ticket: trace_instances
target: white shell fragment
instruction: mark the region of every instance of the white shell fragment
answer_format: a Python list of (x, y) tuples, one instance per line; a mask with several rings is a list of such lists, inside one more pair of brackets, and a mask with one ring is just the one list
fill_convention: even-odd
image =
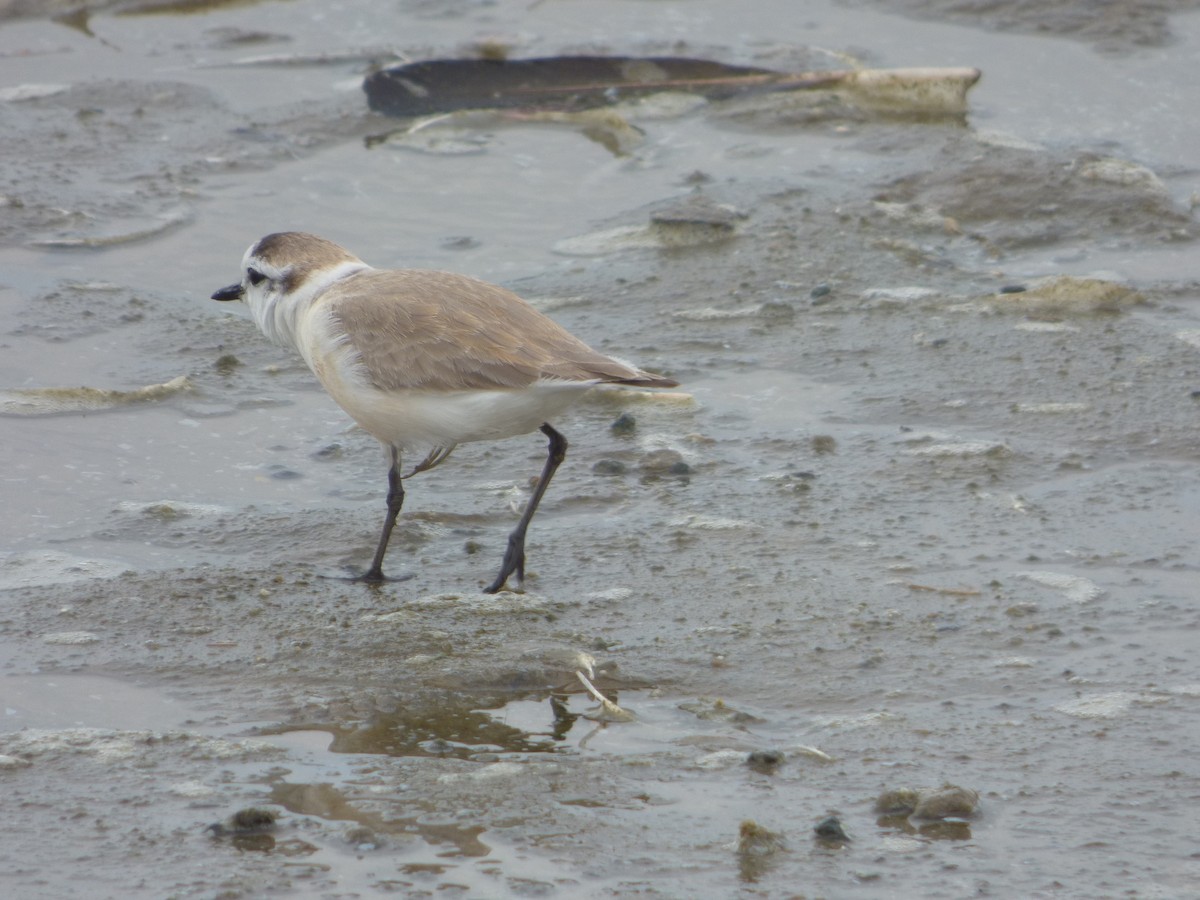
[(909, 448), (906, 453), (913, 456), (942, 458), (992, 456), (1006, 456), (1011, 454), (1011, 450), (1001, 441), (965, 440), (963, 441), (938, 441)]
[(1139, 187), (1151, 192), (1166, 195), (1168, 191), (1165, 185), (1154, 172), (1144, 166), (1122, 159), (1106, 157), (1085, 162), (1079, 167), (1076, 173), (1081, 178), (1129, 187)]
[(973, 68), (951, 68), (915, 67), (890, 69), (865, 69), (847, 73), (838, 88), (839, 92), (846, 94), (859, 106), (893, 112), (900, 111), (945, 114), (958, 114), (967, 112), (966, 92), (981, 78), (981, 70)]
[(1060, 591), (1066, 598), (1077, 603), (1085, 603), (1095, 599), (1102, 595), (1103, 591), (1098, 585), (1086, 578), (1062, 573), (1050, 572), (1024, 572), (1021, 576), (1040, 585)]
[(110, 390), (87, 387), (0, 390), (0, 415), (32, 416), (86, 413), (160, 400), (191, 389), (192, 385), (187, 376), (182, 375), (163, 383), (149, 385), (129, 391)]
[(18, 102), (51, 96), (69, 90), (70, 85), (64, 84), (43, 84), (29, 83), (0, 89), (0, 102)]
[(58, 645), (84, 645), (98, 642), (100, 638), (95, 633), (84, 631), (75, 631), (73, 632), (59, 632), (43, 634), (42, 639), (43, 643)]
[(1088, 403), (1062, 401), (1064, 402), (1018, 403), (1012, 407), (1018, 412), (1025, 413), (1055, 415), (1087, 411), (1090, 407)]
[(1056, 706), (1055, 710), (1064, 714), (1085, 719), (1100, 719), (1115, 718), (1127, 712), (1134, 702), (1140, 699), (1140, 695), (1129, 692), (1110, 692), (1069, 701)]

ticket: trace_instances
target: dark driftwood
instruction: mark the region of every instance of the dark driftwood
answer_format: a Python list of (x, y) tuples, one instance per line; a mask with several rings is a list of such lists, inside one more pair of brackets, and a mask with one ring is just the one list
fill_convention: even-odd
[(465, 59), (432, 60), (384, 69), (365, 78), (364, 86), (371, 109), (391, 116), (411, 117), (469, 109), (528, 108), (575, 111), (606, 106), (623, 100), (671, 90), (695, 93), (713, 99), (723, 99), (753, 90), (795, 89), (837, 83), (845, 73), (829, 72), (791, 74), (758, 68), (728, 65), (707, 60), (676, 57), (624, 57), (568, 56), (511, 60)]

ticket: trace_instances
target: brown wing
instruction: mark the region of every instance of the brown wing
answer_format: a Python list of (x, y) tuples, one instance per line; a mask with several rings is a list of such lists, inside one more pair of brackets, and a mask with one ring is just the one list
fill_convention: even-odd
[(675, 384), (598, 353), (510, 291), (467, 276), (428, 270), (369, 270), (350, 277), (328, 289), (316, 302), (329, 307), (336, 321), (350, 337), (373, 383), (385, 391), (420, 388), (441, 390), (522, 388), (544, 378), (575, 382), (597, 381), (667, 387)]

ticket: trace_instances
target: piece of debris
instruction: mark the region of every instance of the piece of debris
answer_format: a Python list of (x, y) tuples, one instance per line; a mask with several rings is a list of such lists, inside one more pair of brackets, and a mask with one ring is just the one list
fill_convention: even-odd
[(238, 835), (260, 834), (272, 830), (278, 821), (278, 813), (270, 809), (259, 807), (249, 807), (238, 811), (225, 820), (208, 826), (206, 830), (218, 837)]
[(584, 717), (594, 721), (609, 722), (629, 722), (637, 719), (633, 713), (624, 709), (603, 695), (592, 683), (582, 671), (576, 671), (576, 676), (588, 691), (601, 705), (599, 711), (585, 713)]
[(182, 375), (164, 383), (150, 385), (128, 391), (110, 390), (87, 387), (63, 388), (41, 388), (0, 390), (0, 415), (27, 416), (55, 415), (94, 412), (163, 399), (180, 392), (190, 390), (192, 386), (187, 376)]
[(748, 94), (823, 89), (843, 94), (859, 107), (896, 112), (963, 114), (966, 93), (981, 77), (978, 68), (859, 69), (789, 73), (686, 57), (559, 56), (525, 59), (435, 59), (382, 69), (366, 77), (363, 85), (371, 110), (398, 117), (415, 117), (466, 109), (522, 108), (572, 112), (611, 106), (628, 100), (666, 92), (697, 95), (710, 100), (722, 100)]

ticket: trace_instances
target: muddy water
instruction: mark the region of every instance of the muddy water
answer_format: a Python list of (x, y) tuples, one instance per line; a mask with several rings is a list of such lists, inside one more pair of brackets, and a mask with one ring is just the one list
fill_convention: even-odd
[[(0, 221), (0, 457), (7, 514), (0, 521), (3, 810), (16, 827), (0, 846), (0, 883), (11, 896), (768, 896), (1193, 896), (1200, 872), (1188, 818), (1195, 796), (1198, 475), (1195, 436), (1200, 344), (1195, 285), (1195, 78), (1200, 16), (1188, 13), (1110, 31), (1014, 4), (948, 24), (855, 6), (668, 2), (328, 4), (201, 4), (192, 15), (95, 13), (63, 23), (19, 16), (0, 25), (5, 84)], [(540, 436), (459, 449), (447, 465), (413, 479), (389, 560), (401, 580), (373, 591), (340, 578), (369, 559), (382, 509), (383, 459), (295, 362), (208, 294), (232, 280), (245, 245), (276, 228), (306, 228), (337, 239), (374, 264), (449, 267), (510, 284), (595, 346), (675, 375), (687, 394), (660, 400), (597, 394), (558, 422), (572, 447), (531, 532), (528, 592), (481, 596), (544, 451)], [(371, 62), (458, 54), (482, 39), (511, 43), (513, 53), (685, 53), (772, 67), (966, 65), (984, 70), (964, 121), (833, 113), (780, 98), (644, 117), (644, 141), (619, 157), (570, 126), (465, 119), (428, 144), (364, 142), (398, 125), (367, 113), (359, 85)], [(656, 209), (696, 192), (740, 212), (735, 233), (692, 246), (629, 246)], [(979, 793), (973, 816), (945, 821), (876, 813), (880, 792), (949, 782)], [(73, 412), (15, 392), (81, 385), (126, 395)], [(597, 684), (637, 720), (599, 722), (574, 673), (592, 656)], [(205, 830), (250, 806), (274, 812), (273, 828)], [(137, 403), (127, 394), (184, 375), (191, 388)], [(818, 841), (813, 826), (833, 814), (852, 840)], [(1103, 279), (1039, 286), (1045, 275)]]

